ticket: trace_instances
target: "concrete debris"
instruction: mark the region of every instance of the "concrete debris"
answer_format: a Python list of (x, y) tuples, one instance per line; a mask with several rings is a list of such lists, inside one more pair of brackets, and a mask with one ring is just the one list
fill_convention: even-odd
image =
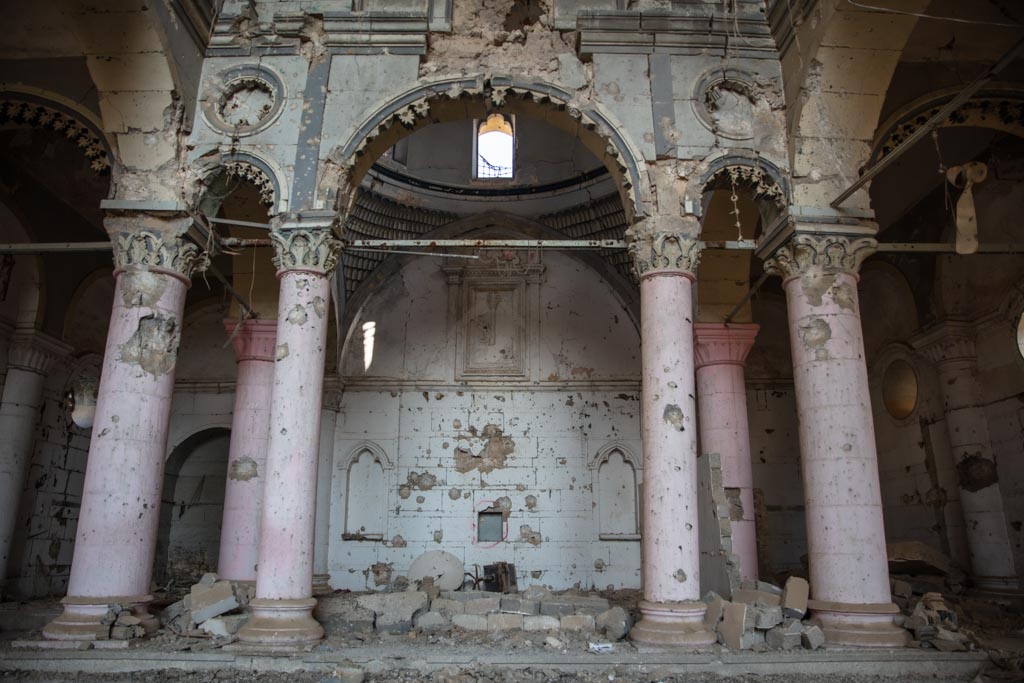
[(631, 620), (627, 611), (623, 608), (619, 606), (615, 606), (597, 616), (595, 622), (597, 627), (602, 630), (607, 638), (614, 641), (623, 639), (628, 633), (631, 627)]
[[(716, 632), (720, 643), (733, 650), (761, 650), (767, 648), (775, 650), (785, 650), (801, 647), (815, 649), (824, 643), (824, 634), (818, 626), (804, 623), (799, 619), (807, 612), (807, 581), (794, 577), (787, 581), (785, 589), (761, 582), (756, 585), (747, 582), (748, 587), (735, 590), (732, 601), (727, 601), (714, 592), (709, 592), (704, 599), (708, 606), (705, 616), (705, 626)], [(790, 612), (801, 616), (790, 616), (786, 613), (787, 595)]]
[(359, 607), (373, 611), (375, 615), (375, 627), (378, 632), (399, 633), (408, 632), (412, 628), (414, 618), (418, 613), (427, 609), (429, 604), (429, 599), (426, 593), (421, 591), (408, 591), (399, 593), (379, 593), (357, 596), (356, 601)]
[(814, 625), (805, 629), (801, 634), (801, 641), (804, 648), (814, 650), (824, 645), (825, 641), (824, 633), (820, 627)]
[(177, 636), (223, 639), (222, 645), (235, 639), (234, 635), (247, 619), (249, 615), (239, 612), (254, 596), (254, 587), (251, 583), (220, 580), (216, 574), (207, 573), (196, 583), (192, 585), (189, 593), (180, 600), (166, 607), (159, 615), (161, 625)]
[(782, 612), (785, 617), (801, 619), (806, 615), (809, 593), (809, 585), (806, 579), (794, 576), (787, 579), (782, 595)]
[(191, 595), (191, 606), (192, 620), (199, 625), (211, 618), (227, 613), (240, 607), (232, 582), (228, 581), (216, 581), (211, 585), (199, 583), (192, 586)]
[(955, 610), (940, 593), (930, 592), (922, 596), (904, 622), (904, 627), (913, 632), (915, 641), (923, 647), (930, 646), (945, 652), (971, 650), (974, 645), (969, 635), (959, 631), (959, 619)]

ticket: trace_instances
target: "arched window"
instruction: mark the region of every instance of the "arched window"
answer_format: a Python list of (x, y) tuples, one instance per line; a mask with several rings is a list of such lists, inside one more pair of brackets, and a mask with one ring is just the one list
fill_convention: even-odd
[(362, 448), (352, 459), (348, 468), (345, 501), (345, 528), (343, 540), (382, 540), (384, 535), (386, 496), (386, 480), (383, 465), (377, 455), (369, 448)]
[(509, 179), (513, 178), (515, 141), (513, 119), (498, 113), (490, 115), (485, 121), (477, 122), (476, 128), (474, 177), (480, 179)]

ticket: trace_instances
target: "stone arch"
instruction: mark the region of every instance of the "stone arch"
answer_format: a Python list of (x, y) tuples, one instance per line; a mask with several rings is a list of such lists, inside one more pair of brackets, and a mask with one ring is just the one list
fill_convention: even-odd
[(377, 107), (345, 143), (333, 149), (320, 170), (317, 205), (322, 209), (335, 204), (344, 219), (354, 199), (356, 189), (374, 162), (398, 140), (425, 126), (435, 123), (478, 117), (497, 107), (510, 114), (543, 114), (549, 123), (580, 139), (589, 150), (604, 164), (615, 179), (630, 222), (648, 213), (643, 207), (652, 197), (642, 155), (634, 144), (620, 132), (624, 128), (596, 103), (577, 106), (571, 93), (557, 86), (538, 81), (524, 81), (514, 78), (478, 76), (446, 79), (417, 86)]
[(588, 468), (592, 470), (597, 470), (601, 464), (607, 461), (613, 453), (620, 452), (625, 460), (631, 464), (638, 472), (642, 472), (643, 466), (642, 459), (637, 456), (629, 446), (620, 441), (614, 441), (606, 444), (596, 451), (594, 455), (588, 463)]
[[(20, 255), (15, 257), (0, 257), (0, 319), (6, 318), (20, 327), (28, 329), (41, 329), (45, 311), (46, 283), (43, 259), (38, 255)], [(0, 241), (30, 242), (34, 239), (17, 204), (8, 201), (6, 197), (0, 196)]]
[(194, 172), (198, 175), (200, 190), (194, 194), (195, 200), (201, 210), (208, 214), (216, 213), (221, 201), (227, 195), (219, 196), (215, 188), (215, 184), (239, 180), (247, 182), (255, 186), (260, 193), (260, 202), (271, 216), (287, 212), (290, 200), (289, 187), (286, 174), (276, 161), (253, 152), (238, 150), (222, 154), (212, 153), (193, 163)]
[(881, 351), (893, 341), (908, 338), (918, 329), (921, 314), (910, 283), (902, 271), (891, 263), (877, 258), (865, 262), (859, 273), (858, 289), (861, 308), (871, 310), (872, 314), (863, 318), (862, 323), (866, 358), (870, 365)]
[(0, 90), (0, 126), (14, 126), (49, 130), (63, 135), (81, 149), (92, 170), (100, 175), (112, 172), (115, 162), (115, 145), (112, 138), (105, 133), (98, 117), (75, 103), (55, 93), (32, 88), (19, 88), (7, 86)]
[(395, 466), (385, 450), (375, 442), (366, 440), (358, 443), (350, 449), (347, 455), (337, 463), (337, 468), (341, 470), (347, 470), (356, 459), (365, 451), (370, 452), (379, 463), (386, 469), (391, 469)]
[(791, 200), (789, 183), (785, 173), (774, 164), (758, 156), (750, 156), (738, 154), (727, 154), (705, 161), (707, 168), (693, 186), (693, 193), (690, 198), (694, 200), (694, 206), (701, 206), (701, 216), (704, 211), (703, 203), (711, 190), (734, 185), (749, 192), (758, 204), (763, 224), (767, 228), (770, 223), (786, 212)]
[[(997, 84), (980, 91), (949, 115), (946, 121), (940, 124), (940, 128), (959, 127), (989, 128), (1024, 138), (1024, 89), (1008, 84)], [(874, 164), (884, 157), (931, 118), (959, 92), (960, 88), (946, 88), (926, 95), (899, 109), (878, 128), (872, 147), (869, 163)]]
[(389, 472), (392, 468), (391, 460), (379, 445), (370, 441), (363, 441), (350, 450), (347, 456), (338, 463), (340, 492), (343, 497), (342, 514), (342, 541), (378, 541), (383, 540), (387, 522), (386, 516)]

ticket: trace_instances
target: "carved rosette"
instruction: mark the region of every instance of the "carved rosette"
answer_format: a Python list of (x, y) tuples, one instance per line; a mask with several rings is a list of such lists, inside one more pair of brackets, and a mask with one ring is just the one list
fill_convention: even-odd
[(663, 232), (659, 231), (634, 236), (628, 247), (632, 262), (634, 274), (641, 279), (648, 276), (661, 273), (692, 274), (696, 269), (700, 258), (701, 248), (699, 240), (677, 232)]
[(279, 274), (288, 271), (306, 271), (328, 276), (336, 269), (341, 255), (342, 243), (334, 237), (329, 229), (287, 229), (285, 230), (271, 230), (270, 234), (275, 253), (273, 261), (278, 270)]
[(876, 251), (877, 241), (872, 238), (853, 238), (842, 235), (797, 234), (793, 236), (765, 261), (765, 270), (773, 274), (780, 275), (785, 279), (807, 275), (822, 275), (844, 273), (856, 274), (865, 259)]
[(189, 281), (194, 273), (203, 271), (209, 264), (209, 256), (196, 245), (179, 238), (145, 230), (116, 234), (113, 240), (115, 270), (140, 269), (169, 271)]

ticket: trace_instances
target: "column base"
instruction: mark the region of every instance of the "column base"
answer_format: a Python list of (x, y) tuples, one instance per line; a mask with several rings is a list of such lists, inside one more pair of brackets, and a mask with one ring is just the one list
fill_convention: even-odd
[(329, 574), (313, 574), (312, 579), (312, 592), (314, 596), (325, 595), (333, 593), (334, 589), (330, 585), (329, 581), (330, 577)]
[(715, 634), (707, 629), (704, 623), (704, 616), (707, 608), (704, 602), (696, 601), (674, 602), (652, 602), (644, 600), (638, 604), (643, 617), (629, 632), (630, 639), (638, 643), (654, 645), (688, 646), (694, 648), (709, 646), (715, 643), (717, 639)]
[(160, 628), (159, 620), (148, 611), (148, 603), (153, 599), (151, 595), (127, 597), (122, 596), (100, 597), (87, 597), (67, 596), (61, 601), (64, 606), (63, 613), (44, 627), (42, 634), (44, 638), (54, 640), (94, 640), (108, 637), (110, 625), (101, 622), (114, 604), (129, 610), (138, 617), (147, 635), (153, 633)]
[(971, 579), (972, 586), (970, 590), (974, 594), (986, 597), (1018, 599), (1024, 597), (1024, 593), (1021, 589), (1021, 581), (1019, 576), (983, 576), (973, 575)]
[(318, 642), (324, 638), (324, 628), (312, 617), (312, 612), (317, 603), (315, 598), (304, 599), (254, 599), (249, 604), (251, 615), (246, 623), (237, 633), (239, 640), (244, 643), (260, 645), (298, 645)]
[(893, 623), (893, 617), (900, 612), (899, 607), (892, 603), (870, 604), (858, 604), (812, 600), (807, 603), (811, 613), (810, 622), (819, 626), (824, 632), (826, 644), (860, 647), (895, 648), (907, 647), (912, 639), (910, 633)]

